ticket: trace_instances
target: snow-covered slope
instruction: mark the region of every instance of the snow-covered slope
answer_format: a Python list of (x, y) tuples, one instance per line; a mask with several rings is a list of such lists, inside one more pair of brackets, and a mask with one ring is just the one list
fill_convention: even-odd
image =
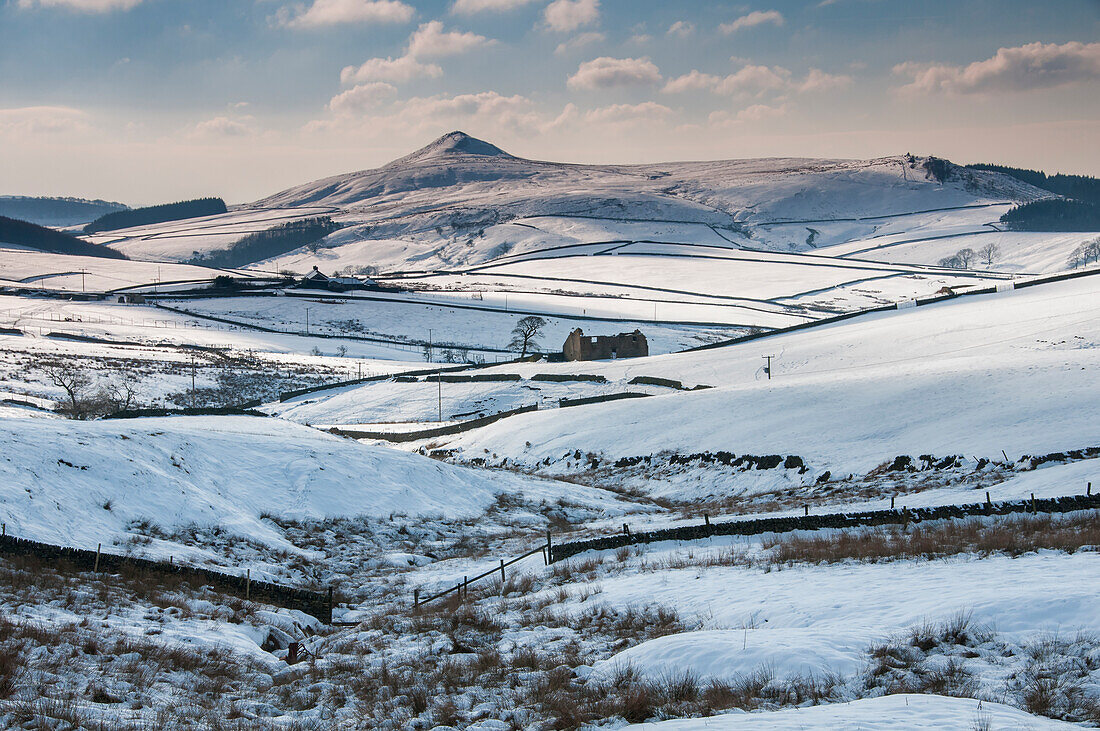
[[(261, 517), (265, 514), (297, 520), (398, 514), (455, 518), (479, 516), (501, 493), (517, 494), (535, 502), (564, 500), (614, 510), (615, 500), (608, 493), (574, 485), (459, 468), (411, 454), (361, 444), (279, 420), (250, 417), (181, 417), (173, 418), (87, 422), (22, 418), (0, 418), (0, 517), (11, 535), (80, 547), (125, 545), (142, 530), (133, 527), (143, 523), (169, 535), (185, 527), (217, 528), (230, 535), (292, 552), (299, 551)], [(152, 555), (187, 554), (176, 542), (156, 542), (146, 550)]]
[(1078, 725), (1034, 715), (999, 703), (933, 695), (897, 694), (842, 703), (751, 713), (738, 712), (714, 717), (642, 723), (625, 727), (631, 731), (696, 731), (701, 728), (716, 731), (804, 731), (808, 729), (832, 729), (838, 731), (967, 731), (975, 729), (1028, 729), (1034, 731), (1069, 731)]
[[(1092, 415), (1100, 411), (1100, 394), (1093, 375), (1100, 362), (1100, 276), (1084, 278), (876, 315), (713, 350), (615, 362), (508, 367), (509, 371), (529, 375), (534, 368), (603, 374), (611, 381), (645, 374), (716, 386), (709, 390), (525, 414), (450, 439), (447, 446), (471, 458), (489, 451), (530, 466), (578, 450), (612, 459), (671, 451), (683, 453), (726, 450), (738, 454), (799, 454), (816, 470), (861, 474), (899, 454), (1000, 456), (1002, 449), (1015, 457), (1100, 444), (1100, 430)], [(772, 381), (763, 374), (764, 355), (775, 355)]]
[[(267, 267), (322, 265), (336, 256), (344, 266), (369, 265), (395, 270), (449, 267), (487, 262), (506, 254), (584, 242), (652, 239), (789, 249), (814, 248), (805, 226), (840, 229), (821, 232), (823, 244), (871, 236), (892, 217), (931, 211), (957, 212), (1044, 197), (1046, 193), (1001, 174), (954, 167), (942, 182), (930, 172), (929, 159), (900, 156), (863, 161), (786, 158), (624, 165), (581, 165), (523, 159), (460, 132), (451, 132), (419, 150), (379, 168), (334, 176), (291, 188), (224, 215), (185, 224), (116, 232), (106, 241), (133, 258), (164, 257), (179, 260), (228, 243), (226, 234), (275, 222), (293, 214), (330, 213), (346, 227), (326, 239), (327, 252), (305, 256), (300, 251), (267, 263)], [(766, 227), (777, 222), (794, 222), (799, 230), (779, 237)], [(344, 247), (354, 247), (352, 256), (341, 255)], [(567, 230), (579, 222), (584, 230)]]

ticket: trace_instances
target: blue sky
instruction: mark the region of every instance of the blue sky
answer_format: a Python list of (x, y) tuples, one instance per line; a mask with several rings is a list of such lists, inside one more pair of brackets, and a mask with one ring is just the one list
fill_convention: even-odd
[(145, 203), (197, 194), (217, 194), (240, 203), (319, 176), (383, 164), (453, 129), (463, 129), (523, 156), (581, 162), (622, 162), (767, 156), (869, 157), (907, 152), (942, 155), (963, 162), (996, 161), (1067, 172), (1100, 173), (1100, 1), (1019, 2), (1015, 0), (838, 0), (756, 3), (635, 0), (0, 0), (0, 144), (7, 162), (0, 169), (0, 193), (78, 195)]

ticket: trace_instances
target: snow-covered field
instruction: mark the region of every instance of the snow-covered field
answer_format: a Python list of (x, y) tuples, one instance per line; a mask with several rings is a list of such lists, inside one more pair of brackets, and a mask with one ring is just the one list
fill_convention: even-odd
[[(570, 484), (451, 466), (411, 454), (362, 444), (279, 420), (256, 417), (177, 417), (78, 423), (48, 419), (0, 419), (0, 440), (5, 444), (0, 497), (0, 515), (11, 535), (93, 549), (97, 543), (124, 548), (151, 525), (164, 537), (193, 526), (290, 552), (299, 552), (263, 516), (299, 521), (395, 515), (458, 519), (480, 516), (502, 494), (515, 494), (535, 503), (562, 500), (615, 513), (616, 498), (609, 493)], [(213, 558), (164, 538), (141, 550), (157, 558), (173, 554), (193, 561)]]
[[(908, 729), (1067, 728), (1100, 723), (1095, 515), (1036, 516), (657, 543), (583, 554), (546, 566), (539, 545), (713, 520), (939, 505), (1073, 495), (1099, 486), (1100, 275), (1015, 289), (1029, 275), (1067, 270), (1069, 252), (1098, 234), (1005, 232), (998, 218), (1016, 204), (1048, 195), (1004, 175), (954, 167), (939, 181), (929, 160), (902, 156), (865, 161), (788, 159), (593, 166), (523, 160), (456, 132), (384, 167), (304, 184), (226, 214), (92, 235), (131, 258), (122, 262), (0, 248), (0, 326), (23, 334), (0, 334), (0, 520), (7, 535), (196, 564), (336, 594), (336, 628), (300, 613), (151, 575), (79, 573), (57, 565), (0, 555), (0, 726), (182, 727), (445, 729)], [(642, 329), (652, 356), (601, 362), (515, 362), (510, 330), (528, 313), (547, 317), (539, 349), (553, 352), (576, 326), (593, 336)], [(373, 276), (402, 291), (272, 292), (270, 296), (204, 297), (177, 294), (218, 275), (259, 276), (314, 268)], [(328, 214), (342, 227), (317, 245), (273, 256), (234, 273), (181, 264), (275, 225)], [(133, 388), (137, 405), (231, 405), (260, 397), (266, 415), (74, 420), (61, 415), (110, 413), (120, 383)], [(468, 431), (399, 446), (334, 436), (329, 426), (401, 432), (536, 404), (540, 409)], [(448, 383), (390, 378), (275, 400), (286, 389), (424, 369), (427, 342), (433, 364), (488, 363), (474, 373), (508, 380)], [(896, 302), (901, 308), (702, 351), (697, 346)], [(151, 294), (163, 307), (61, 298), (127, 288)], [(997, 248), (967, 271), (937, 265), (961, 248)], [(941, 290), (996, 285), (999, 292), (910, 307)], [(648, 396), (559, 409), (560, 400), (627, 393)], [(485, 572), (466, 594), (410, 605)], [(299, 641), (310, 662), (289, 666), (289, 642)], [(16, 295), (18, 289), (55, 290), (52, 297)]]
[[(1098, 365), (1100, 278), (1085, 278), (896, 311), (712, 350), (585, 366), (585, 370), (616, 379), (645, 374), (716, 385), (716, 389), (580, 407), (581, 412), (549, 411), (522, 415), (446, 440), (446, 447), (474, 457), (486, 450), (531, 466), (548, 458), (555, 463), (576, 449), (611, 459), (664, 452), (728, 451), (737, 454), (798, 454), (815, 473), (827, 469), (839, 474), (864, 473), (897, 455), (952, 455), (999, 457), (1003, 450), (1015, 457), (1100, 444), (1100, 432), (1091, 416), (1100, 409), (1091, 374)], [(774, 355), (772, 380), (763, 375), (764, 355)], [(577, 364), (565, 364), (559, 372), (582, 371)]]
[(678, 720), (632, 725), (625, 727), (637, 731), (695, 731), (699, 729), (712, 729), (716, 731), (801, 731), (812, 728), (824, 728), (848, 731), (937, 731), (944, 729), (1002, 728), (1006, 729), (1065, 730), (1077, 727), (1072, 724), (1039, 717), (993, 702), (925, 695), (900, 694), (845, 703), (769, 712), (729, 714), (706, 719)]
[(152, 291), (161, 286), (182, 283), (207, 283), (218, 275), (253, 276), (253, 273), (178, 264), (120, 260), (48, 253), (0, 245), (0, 286), (18, 288), (57, 290), (72, 292), (98, 292), (146, 286)]

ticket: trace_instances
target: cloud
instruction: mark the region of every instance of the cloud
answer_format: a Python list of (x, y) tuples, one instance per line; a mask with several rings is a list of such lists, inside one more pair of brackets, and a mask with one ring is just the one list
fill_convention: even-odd
[(797, 84), (797, 91), (809, 93), (835, 90), (848, 87), (853, 81), (852, 76), (839, 74), (830, 74), (819, 69), (811, 68), (805, 79)]
[(0, 109), (0, 136), (20, 137), (62, 134), (86, 131), (90, 127), (87, 114), (80, 110), (68, 107), (54, 106), (36, 106), (30, 107)]
[(604, 33), (598, 32), (585, 32), (559, 44), (555, 50), (555, 54), (562, 55), (591, 44), (605, 41), (606, 37)]
[(500, 12), (509, 11), (529, 4), (535, 0), (455, 0), (451, 9), (452, 14), (473, 14), (483, 12)]
[(90, 13), (103, 13), (118, 10), (128, 10), (140, 4), (143, 0), (18, 0), (17, 7), (24, 9), (30, 9), (35, 7), (58, 8)]
[(623, 123), (646, 122), (666, 118), (673, 114), (673, 110), (661, 104), (649, 101), (634, 105), (628, 104), (617, 104), (592, 110), (585, 114), (585, 120), (594, 123), (610, 123), (619, 124)]
[(755, 104), (735, 112), (723, 111), (712, 112), (708, 117), (708, 122), (712, 125), (718, 127), (740, 125), (751, 122), (757, 122), (784, 116), (788, 113), (788, 105), (771, 106), (763, 104)]
[(341, 81), (344, 85), (377, 81), (394, 82), (405, 82), (415, 78), (436, 78), (442, 75), (443, 69), (437, 64), (418, 60), (422, 57), (436, 57), (460, 54), (477, 47), (492, 45), (496, 42), (474, 33), (443, 30), (444, 26), (439, 20), (420, 25), (410, 36), (404, 55), (399, 57), (371, 58), (359, 66), (347, 66), (341, 70)]
[(749, 28), (765, 24), (773, 24), (777, 26), (782, 26), (785, 22), (784, 16), (778, 10), (770, 10), (766, 11), (754, 11), (740, 17), (729, 23), (724, 23), (719, 26), (719, 30), (725, 34), (731, 34), (745, 28)]
[(669, 80), (661, 91), (668, 93), (678, 93), (697, 90), (713, 90), (722, 82), (723, 77), (701, 72), (694, 69), (687, 74)]
[(673, 23), (668, 29), (667, 34), (682, 38), (686, 38), (694, 33), (695, 28), (694, 24), (688, 21), (679, 20)]
[(256, 130), (250, 123), (253, 118), (249, 116), (239, 119), (234, 119), (223, 115), (197, 123), (189, 131), (187, 136), (193, 139), (214, 141), (247, 137), (256, 134)]
[(385, 82), (372, 82), (358, 85), (335, 96), (329, 101), (328, 108), (336, 114), (361, 114), (374, 110), (395, 97), (397, 91), (395, 87)]
[(788, 69), (778, 66), (769, 66), (748, 64), (736, 72), (724, 77), (693, 70), (689, 73), (669, 80), (661, 90), (666, 93), (678, 93), (690, 91), (707, 90), (717, 94), (737, 96), (760, 96), (768, 92), (785, 93), (811, 93), (835, 90), (847, 87), (853, 80), (851, 76), (831, 74), (812, 67), (803, 79), (796, 79)]
[(276, 16), (282, 25), (297, 28), (314, 28), (353, 23), (405, 23), (413, 18), (415, 11), (413, 7), (399, 0), (314, 0), (313, 4), (307, 8), (299, 4), (292, 9), (283, 7)]
[(1014, 92), (1056, 87), (1100, 79), (1100, 43), (1069, 42), (1061, 45), (1036, 42), (1016, 47), (1000, 48), (992, 58), (972, 63), (964, 67), (941, 64), (921, 64), (910, 62), (897, 65), (893, 70), (895, 74), (911, 77), (912, 81), (900, 89), (904, 92), (925, 94), (942, 93), (954, 95)]
[(442, 68), (436, 64), (428, 63), (422, 63), (410, 56), (406, 55), (398, 58), (371, 58), (359, 66), (348, 66), (342, 69), (340, 77), (343, 85), (375, 81), (406, 82), (412, 79), (424, 77), (436, 78), (442, 75)]
[(481, 46), (491, 45), (494, 41), (471, 32), (449, 31), (445, 33), (443, 23), (439, 21), (431, 21), (421, 25), (412, 35), (409, 40), (406, 54), (415, 58), (437, 56), (457, 55)]
[(758, 95), (768, 91), (776, 91), (785, 89), (790, 85), (791, 71), (779, 66), (772, 67), (750, 64), (721, 80), (715, 87), (715, 93), (731, 95), (739, 94)]
[(552, 30), (562, 32), (571, 32), (580, 27), (594, 23), (599, 19), (599, 0), (555, 0), (545, 8), (543, 16), (546, 25)]
[(662, 80), (658, 67), (647, 58), (629, 58), (621, 59), (609, 57), (601, 57), (580, 64), (577, 72), (568, 78), (567, 84), (569, 88), (595, 90), (623, 86), (655, 84)]
[[(388, 104), (383, 110), (371, 106), (384, 98), (385, 89), (374, 88), (355, 95), (355, 88), (334, 97), (328, 105), (333, 116), (328, 119), (316, 120), (305, 125), (303, 131), (310, 134), (349, 133), (357, 135), (364, 133), (385, 138), (438, 134), (438, 130), (459, 127), (493, 135), (512, 134), (527, 135), (541, 133), (555, 124), (555, 119), (539, 113), (531, 100), (521, 95), (505, 96), (493, 91), (448, 96), (440, 95), (413, 98)], [(570, 118), (576, 117), (576, 111), (572, 108)]]
[(774, 106), (770, 106), (762, 104), (756, 104), (748, 107), (739, 111), (736, 116), (737, 121), (759, 121), (783, 116), (787, 113), (787, 109), (786, 105)]

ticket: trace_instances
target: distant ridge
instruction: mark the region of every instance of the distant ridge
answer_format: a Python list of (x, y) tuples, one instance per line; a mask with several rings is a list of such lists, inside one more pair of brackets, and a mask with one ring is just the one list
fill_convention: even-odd
[(57, 226), (62, 227), (73, 226), (89, 222), (105, 214), (129, 209), (125, 204), (102, 200), (93, 200), (71, 197), (5, 196), (0, 196), (0, 215), (44, 226)]

